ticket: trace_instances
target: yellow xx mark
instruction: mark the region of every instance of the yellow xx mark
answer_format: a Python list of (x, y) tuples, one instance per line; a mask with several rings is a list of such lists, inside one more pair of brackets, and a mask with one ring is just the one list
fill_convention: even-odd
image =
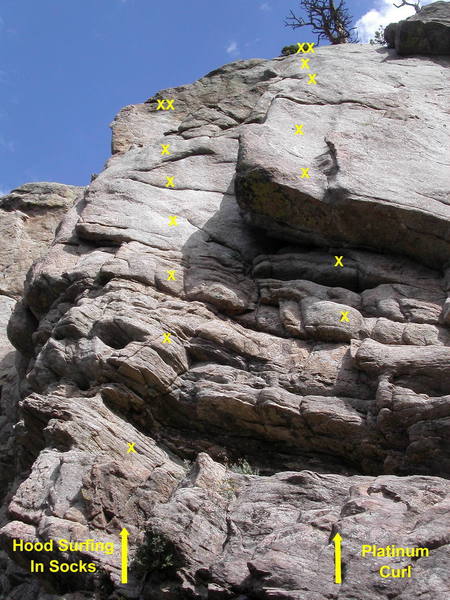
[[(170, 110), (175, 110), (173, 105), (174, 101), (174, 99), (168, 100), (170, 99), (157, 99), (158, 104), (157, 109), (158, 110), (167, 110), (172, 109)], [(167, 107), (165, 107), (165, 103), (167, 103)]]
[[(297, 43), (297, 44), (299, 47), (296, 53), (301, 53), (299, 52), (306, 53), (315, 53), (314, 47), (315, 43)], [(304, 47), (306, 44), (307, 48), (305, 51)]]

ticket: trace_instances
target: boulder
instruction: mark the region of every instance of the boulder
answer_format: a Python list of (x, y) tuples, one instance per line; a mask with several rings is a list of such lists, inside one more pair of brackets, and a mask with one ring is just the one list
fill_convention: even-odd
[(399, 55), (450, 55), (450, 3), (446, 1), (438, 1), (423, 7), (418, 13), (398, 23), (391, 23), (385, 28), (384, 35), (385, 40), (390, 48), (395, 48)]

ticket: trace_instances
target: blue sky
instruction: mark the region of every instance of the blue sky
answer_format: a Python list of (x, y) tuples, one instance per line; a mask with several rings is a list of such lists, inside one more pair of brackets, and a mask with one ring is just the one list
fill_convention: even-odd
[[(54, 181), (77, 185), (88, 184), (91, 173), (100, 171), (110, 152), (110, 123), (122, 106), (144, 101), (160, 89), (190, 83), (217, 67), (233, 60), (252, 58), (271, 58), (279, 55), (282, 46), (316, 39), (306, 30), (291, 31), (282, 24), (290, 9), (300, 14), (298, 0), (54, 0), (2, 0), (0, 4), (0, 194), (29, 181)], [(394, 9), (391, 0), (348, 0), (347, 5), (366, 39), (377, 23), (397, 20), (413, 13), (413, 9)]]

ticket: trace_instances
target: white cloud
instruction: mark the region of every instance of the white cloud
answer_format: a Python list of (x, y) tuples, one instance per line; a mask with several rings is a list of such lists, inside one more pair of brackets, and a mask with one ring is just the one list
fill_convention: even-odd
[(235, 41), (231, 41), (228, 46), (227, 45), (226, 51), (230, 56), (235, 58), (239, 56), (241, 54), (240, 53), (237, 42)]
[(259, 6), (260, 10), (265, 11), (270, 11), (271, 9), (271, 7), (269, 3), (268, 2), (264, 2)]
[[(395, 8), (394, 3), (400, 3), (400, 0), (376, 0), (375, 5), (377, 7), (372, 9), (363, 15), (356, 23), (360, 39), (362, 43), (366, 43), (373, 37), (375, 32), (381, 25), (385, 26), (393, 22), (397, 22), (410, 16), (416, 13), (412, 6), (404, 6), (400, 8)], [(422, 6), (430, 3), (435, 0), (423, 0)]]

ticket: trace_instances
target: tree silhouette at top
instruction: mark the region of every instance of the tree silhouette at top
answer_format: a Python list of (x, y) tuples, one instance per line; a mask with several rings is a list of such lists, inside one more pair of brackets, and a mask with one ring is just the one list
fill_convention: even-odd
[(406, 0), (401, 0), (401, 4), (398, 5), (396, 4), (393, 5), (397, 8), (400, 8), (404, 6), (410, 6), (414, 8), (416, 13), (420, 12), (421, 8), (420, 2), (418, 1), (411, 3), (413, 2), (409, 2)]
[(358, 42), (358, 36), (353, 32), (356, 28), (351, 26), (353, 19), (345, 5), (345, 1), (342, 0), (338, 3), (333, 0), (301, 0), (300, 5), (306, 14), (308, 19), (297, 17), (291, 9), (290, 16), (286, 18), (285, 25), (294, 29), (306, 26), (311, 26), (313, 33), (318, 35), (317, 46), (322, 39), (326, 39), (333, 45), (352, 42), (354, 43)]

